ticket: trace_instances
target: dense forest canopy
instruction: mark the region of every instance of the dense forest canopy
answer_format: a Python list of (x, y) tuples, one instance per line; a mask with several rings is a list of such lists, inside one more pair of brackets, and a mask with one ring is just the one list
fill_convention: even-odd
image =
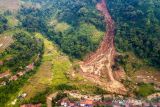
[[(82, 58), (88, 53), (91, 51), (94, 51), (97, 47), (101, 39), (102, 39), (103, 33), (105, 31), (105, 27), (103, 23), (102, 22), (103, 18), (97, 10), (96, 11), (95, 4), (97, 2), (90, 0), (91, 1), (85, 0), (80, 0), (82, 1), (76, 0), (64, 0), (62, 1), (56, 0), (52, 1), (49, 1), (43, 4), (48, 5), (47, 8), (44, 6), (43, 7), (39, 9), (31, 8), (25, 8), (25, 7), (20, 10), (18, 17), (21, 22), (22, 22), (22, 26), (30, 31), (41, 31), (41, 32), (46, 34), (49, 38), (59, 45), (63, 51), (72, 57), (77, 58)], [(51, 23), (56, 20), (58, 22), (61, 27), (57, 27), (60, 29), (64, 29), (59, 31), (54, 29), (55, 25)], [(86, 27), (86, 31), (82, 30), (82, 26)], [(95, 33), (97, 33), (97, 35), (93, 34), (92, 30), (95, 30)], [(64, 28), (66, 26), (70, 26), (65, 29)], [(64, 23), (64, 26), (61, 24)]]
[(0, 72), (4, 72), (8, 70), (9, 70), (13, 73), (16, 73), (23, 69), (28, 65), (31, 63), (33, 63), (35, 58), (39, 55), (38, 54), (42, 53), (43, 49), (43, 44), (41, 40), (37, 39), (30, 34), (26, 32), (22, 31), (17, 31), (19, 32), (13, 33), (14, 44), (13, 42), (5, 51), (0, 54), (0, 60), (4, 62), (3, 66), (0, 66)]
[(113, 0), (108, 0), (108, 6), (111, 13), (113, 17), (116, 22), (117, 27), (116, 34), (116, 45), (119, 50), (124, 51), (132, 51), (138, 56), (143, 59), (147, 59), (149, 64), (151, 65), (158, 66), (160, 65), (160, 39), (160, 1), (156, 0), (119, 0), (121, 1)]
[[(97, 1), (95, 0), (60, 0), (62, 1), (56, 0), (49, 0), (45, 2), (37, 0), (32, 0), (32, 2), (39, 3), (43, 5), (40, 9), (30, 8), (22, 8), (19, 13), (19, 17), (22, 23), (22, 27), (24, 27), (32, 31), (39, 30), (47, 35), (52, 40), (60, 46), (63, 51), (73, 57), (78, 58), (82, 58), (88, 53), (96, 49), (102, 37), (102, 33), (96, 42), (92, 42), (92, 34), (88, 33), (84, 29), (82, 32), (81, 27), (84, 23), (89, 25), (94, 26), (100, 31), (105, 32), (105, 26), (103, 22), (103, 18), (101, 14), (96, 10), (95, 6)], [(116, 31), (116, 36), (115, 40), (116, 42), (116, 46), (119, 51), (132, 51), (138, 56), (147, 60), (150, 65), (159, 66), (160, 62), (159, 63), (160, 53), (160, 45), (159, 41), (160, 37), (159, 33), (160, 23), (160, 13), (159, 8), (160, 2), (156, 0), (118, 0), (120, 1), (114, 0), (108, 0), (107, 3), (109, 9), (115, 21), (117, 26)], [(62, 31), (58, 32), (54, 29), (55, 25), (49, 26), (48, 22), (55, 20), (55, 19), (59, 22), (64, 22), (70, 27)], [(90, 26), (87, 30), (89, 30)], [(59, 28), (62, 29), (64, 28)]]
[(0, 33), (1, 33), (6, 30), (7, 30), (8, 26), (8, 21), (5, 17), (5, 16), (0, 14)]

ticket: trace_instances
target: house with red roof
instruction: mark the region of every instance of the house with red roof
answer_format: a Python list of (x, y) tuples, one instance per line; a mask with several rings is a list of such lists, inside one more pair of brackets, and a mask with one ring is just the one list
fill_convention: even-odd
[(27, 66), (26, 67), (26, 71), (29, 71), (34, 69), (34, 63), (30, 64)]
[(93, 107), (94, 105), (94, 101), (92, 100), (84, 100), (80, 102), (80, 106), (83, 107)]
[(18, 72), (17, 75), (21, 77), (22, 76), (25, 74), (22, 70), (21, 72)]
[(96, 101), (95, 103), (94, 101), (94, 106), (98, 107), (97, 106), (99, 107), (100, 106), (112, 106), (112, 101)]
[(68, 98), (64, 98), (60, 101), (60, 105), (65, 107), (69, 107), (68, 106), (70, 102)]
[(76, 106), (75, 103), (69, 103), (69, 105), (68, 103), (69, 107), (75, 107)]
[(19, 78), (17, 77), (19, 76), (15, 75), (13, 76), (8, 80), (13, 81), (15, 81)]
[(7, 77), (11, 75), (10, 71), (9, 70), (5, 72), (0, 74), (0, 78), (2, 78)]

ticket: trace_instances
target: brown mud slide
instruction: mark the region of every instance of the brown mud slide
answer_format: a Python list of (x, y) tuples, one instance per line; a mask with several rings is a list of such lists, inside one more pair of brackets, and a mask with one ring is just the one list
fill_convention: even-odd
[(115, 24), (107, 8), (106, 4), (106, 0), (101, 0), (101, 2), (99, 3), (97, 3), (96, 8), (101, 12), (105, 19), (106, 27), (106, 33), (104, 37), (102, 42), (101, 42), (99, 47), (96, 52), (90, 54), (80, 65), (81, 70), (83, 71), (82, 74), (87, 78), (91, 80), (92, 80), (98, 84), (102, 86), (108, 91), (112, 93), (123, 94), (127, 93), (126, 92), (126, 90), (124, 86), (118, 81), (114, 78), (113, 70), (112, 69), (113, 64), (114, 66), (114, 61), (116, 54), (114, 43), (115, 25)]

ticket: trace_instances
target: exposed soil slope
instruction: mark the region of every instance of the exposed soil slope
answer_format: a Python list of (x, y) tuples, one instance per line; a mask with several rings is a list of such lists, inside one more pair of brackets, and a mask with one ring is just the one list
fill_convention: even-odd
[[(106, 26), (106, 33), (103, 39), (103, 40), (100, 45), (96, 52), (89, 55), (88, 57), (80, 66), (83, 72), (87, 73), (87, 77), (96, 78), (96, 81), (100, 81), (102, 82), (97, 82), (98, 84), (103, 85), (107, 90), (114, 93), (118, 93), (121, 94), (125, 92), (126, 91), (124, 87), (121, 83), (116, 80), (115, 79), (113, 75), (112, 65), (114, 64), (114, 60), (116, 53), (114, 43), (114, 42), (115, 24), (106, 6), (106, 2), (105, 0), (101, 0), (101, 2), (96, 4), (98, 5), (95, 7), (104, 15)], [(106, 84), (106, 86), (104, 86), (104, 81)], [(102, 79), (104, 79), (103, 83), (102, 80)], [(107, 81), (107, 82), (105, 81), (106, 79)]]

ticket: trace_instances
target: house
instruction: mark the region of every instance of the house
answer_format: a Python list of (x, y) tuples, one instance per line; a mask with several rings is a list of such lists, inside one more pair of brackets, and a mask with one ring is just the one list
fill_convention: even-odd
[(112, 101), (103, 101), (105, 102), (100, 101), (96, 101), (95, 103), (94, 101), (94, 106), (98, 107), (96, 106), (100, 107), (98, 106), (105, 106), (103, 107), (108, 106), (112, 106)]
[(93, 107), (94, 103), (94, 101), (92, 100), (83, 100), (85, 101), (81, 101), (80, 104), (81, 107)]
[(10, 71), (9, 70), (5, 72), (0, 74), (0, 78), (2, 78), (7, 77), (11, 75)]
[(21, 71), (22, 72), (18, 72), (17, 75), (21, 77), (21, 75), (22, 77), (25, 73)]
[(26, 97), (27, 95), (27, 93), (24, 93), (17, 97), (18, 99), (22, 99)]
[(9, 80), (12, 81), (12, 80), (15, 81), (18, 79), (17, 75), (12, 76)]
[(39, 107), (43, 106), (39, 103), (40, 104), (24, 104), (19, 107)]
[(60, 106), (65, 107), (79, 107), (77, 102), (71, 101), (67, 98), (63, 98), (63, 99), (59, 101)]
[(69, 107), (68, 106), (70, 103), (70, 101), (66, 98), (65, 98), (61, 100), (60, 105), (65, 107)]
[(71, 107), (75, 107), (77, 105), (74, 103), (69, 103), (68, 106)]
[(114, 107), (120, 107), (122, 106), (118, 103), (114, 103), (113, 106)]
[(30, 64), (27, 66), (26, 67), (26, 71), (29, 71), (34, 69), (34, 63)]
[(127, 103), (125, 103), (125, 107), (130, 107), (130, 105), (127, 101)]

